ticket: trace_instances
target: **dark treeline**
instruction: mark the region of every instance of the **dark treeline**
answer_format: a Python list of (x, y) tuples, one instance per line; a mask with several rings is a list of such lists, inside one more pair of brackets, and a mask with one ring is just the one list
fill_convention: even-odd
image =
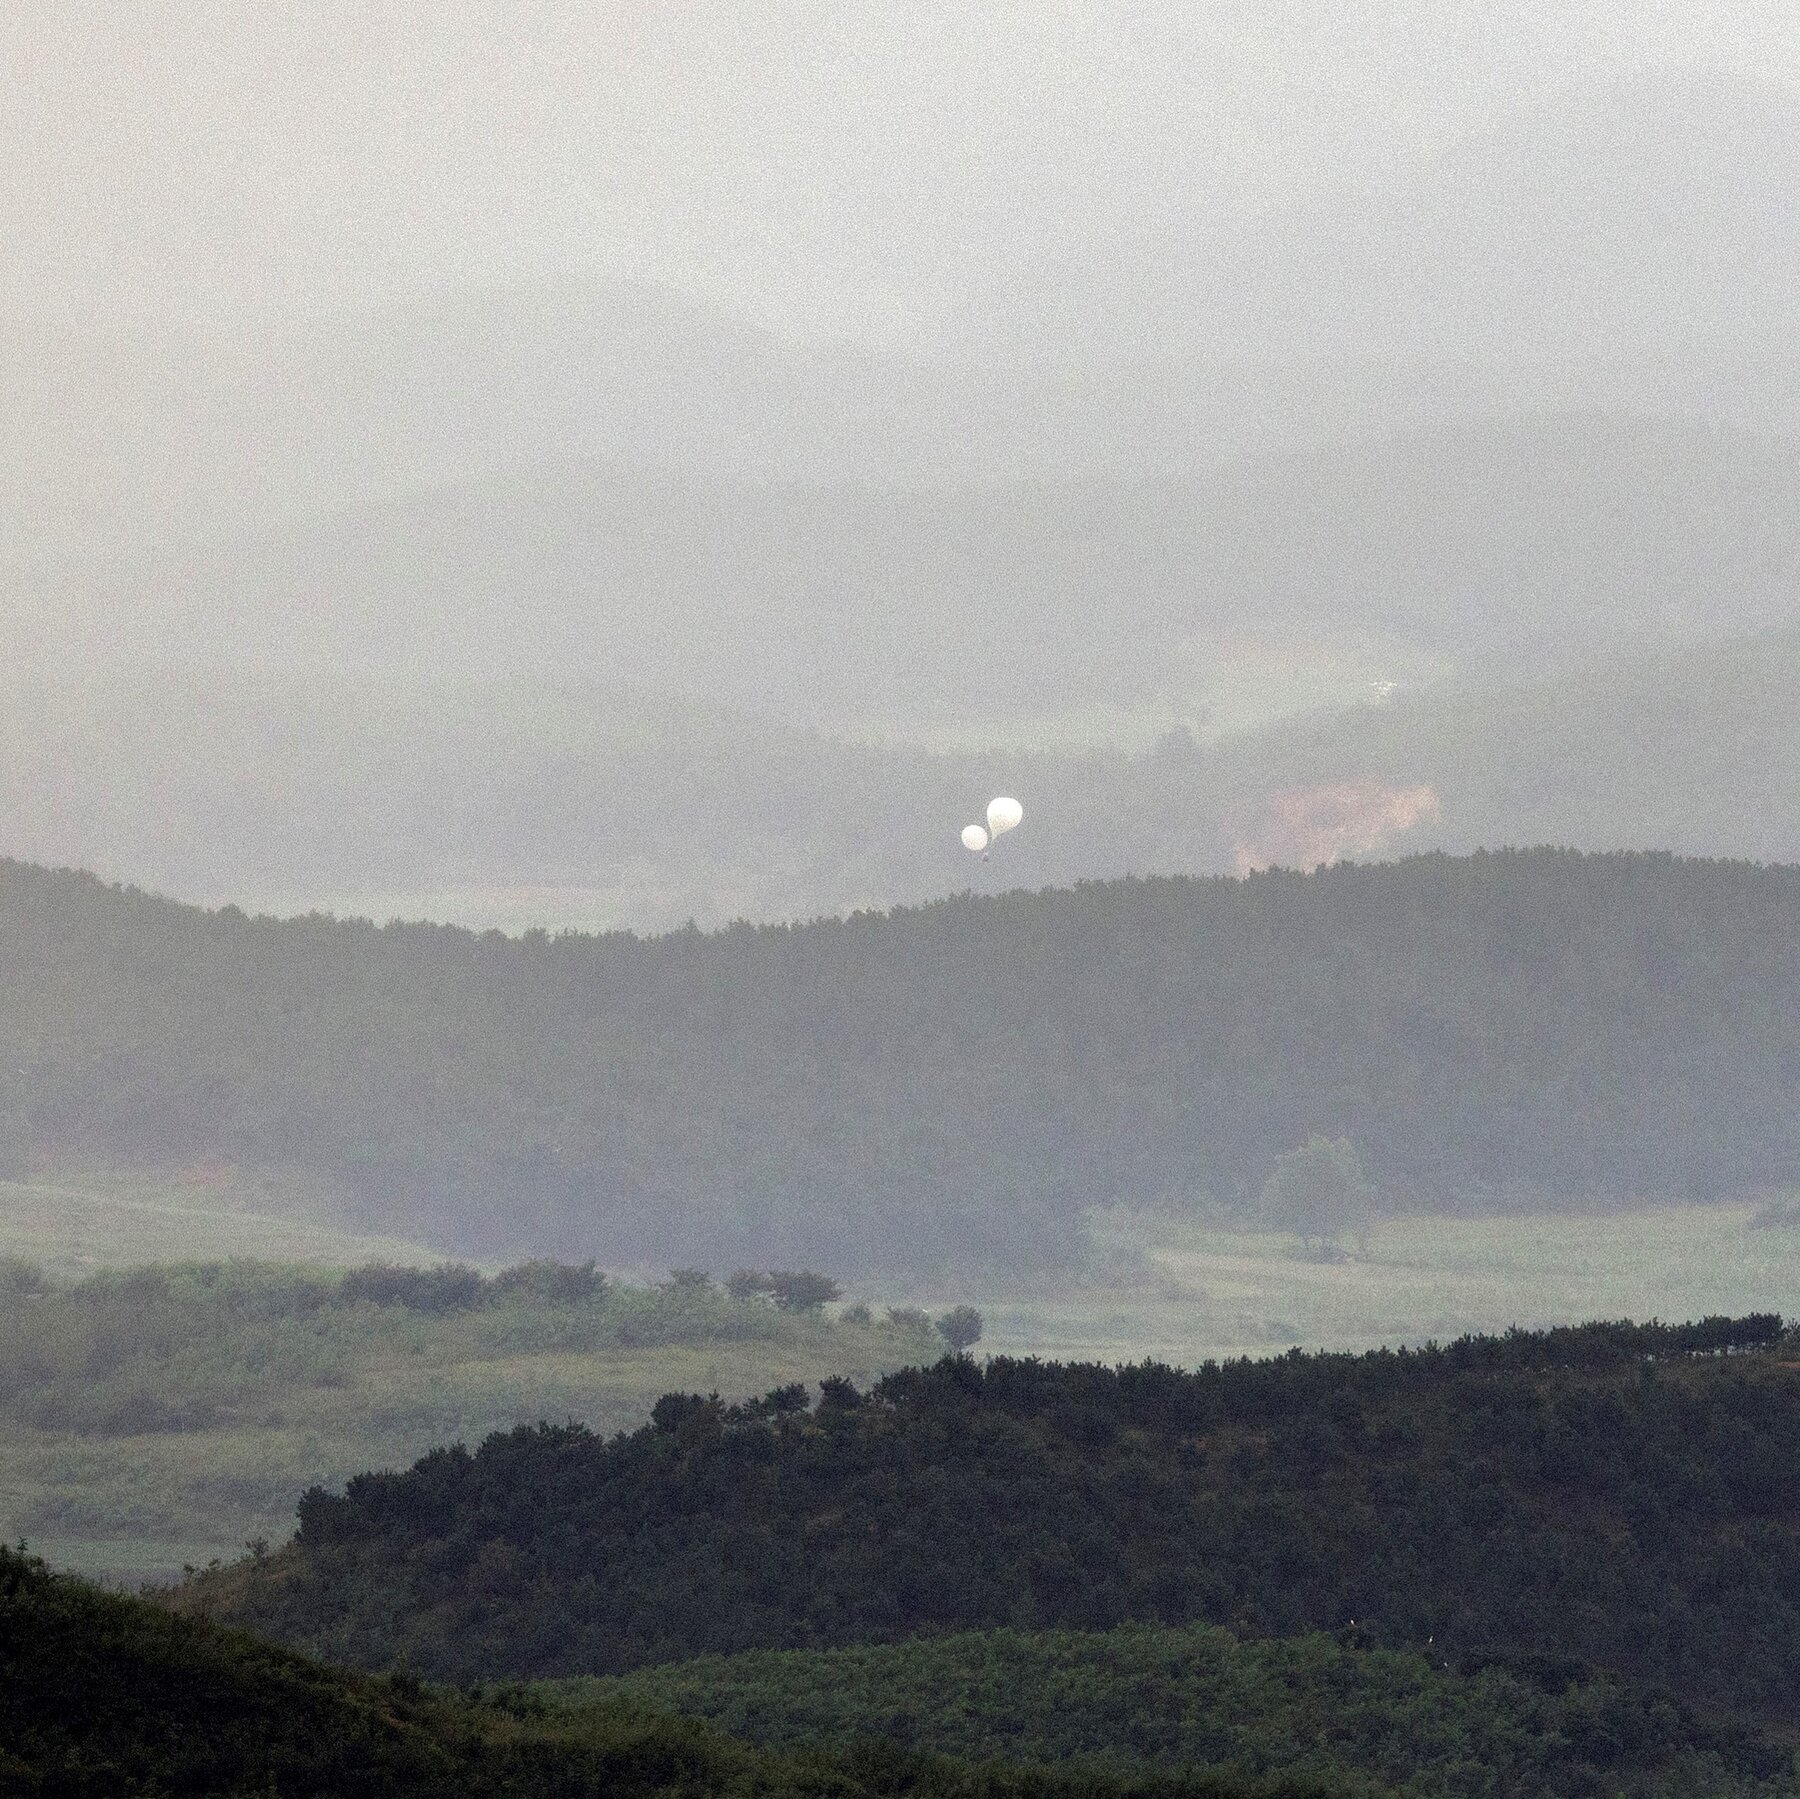
[(1226, 880), (1144, 880), (944, 902), (890, 915), (654, 939), (476, 935), (445, 928), (207, 914), (62, 873), (0, 865), (0, 1148), (18, 1168), (43, 1151), (300, 1166), (343, 1185), (372, 1220), (397, 1220), (484, 1253), (532, 1250), (727, 1267), (775, 1262), (845, 1271), (1043, 1264), (1077, 1249), (1085, 1207), (1117, 1199), (1250, 1212), (1276, 1159), (1314, 1136), (1347, 1140), (1395, 1204), (1480, 1207), (1540, 1195), (1700, 1197), (1800, 1176), (1800, 869), (1541, 850)]
[(1358, 1640), (1462, 1662), (1496, 1654), (1569, 1659), (1665, 1683), (1704, 1703), (1783, 1709), (1800, 1674), (1799, 1383), (1767, 1346), (1778, 1321), (1757, 1318), (1685, 1328), (1602, 1326), (1359, 1356), (1301, 1356), (1180, 1371), (954, 1359), (887, 1377), (866, 1394), (831, 1380), (812, 1408), (798, 1388), (745, 1408), (671, 1394), (641, 1431), (605, 1442), (580, 1429), (529, 1428), (430, 1454), (407, 1473), (359, 1476), (343, 1495), (306, 1494), (297, 1542), (265, 1564), (228, 1570), (184, 1596), (337, 1658), (376, 1667), (399, 1661), (448, 1678), (605, 1673), (706, 1653), (883, 1641), (966, 1628), (1107, 1628), (1125, 1620), (1222, 1623), (1256, 1636), (1354, 1628)]
[(0, 1547), (0, 1792), (26, 1799), (193, 1799), (197, 1795), (303, 1794), (326, 1799), (741, 1799), (1170, 1799), (1381, 1799), (1386, 1789), (1349, 1774), (1256, 1778), (1200, 1771), (1066, 1778), (1052, 1771), (954, 1762), (871, 1742), (836, 1753), (757, 1750), (690, 1721), (613, 1706), (553, 1717), (534, 1707), (430, 1693), (412, 1679), (373, 1680), (321, 1665), (242, 1633), (170, 1616), (140, 1601), (100, 1592)]

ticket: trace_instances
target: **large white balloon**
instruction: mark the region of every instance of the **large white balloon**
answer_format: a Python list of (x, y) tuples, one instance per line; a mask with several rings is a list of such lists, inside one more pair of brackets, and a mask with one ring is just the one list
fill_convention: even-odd
[(1022, 819), (1024, 809), (1016, 799), (1002, 796), (994, 798), (988, 805), (986, 814), (988, 830), (992, 837), (996, 837), (1017, 827)]
[(987, 848), (989, 841), (989, 833), (976, 823), (963, 828), (961, 835), (961, 842), (966, 849), (972, 852), (979, 852)]

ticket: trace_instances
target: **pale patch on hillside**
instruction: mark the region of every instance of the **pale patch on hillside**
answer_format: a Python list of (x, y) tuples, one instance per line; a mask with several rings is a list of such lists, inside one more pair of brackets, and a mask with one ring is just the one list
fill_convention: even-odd
[(445, 1259), (443, 1252), (403, 1237), (359, 1231), (332, 1216), (334, 1196), (322, 1182), (296, 1174), (264, 1174), (216, 1165), (159, 1170), (74, 1166), (35, 1173), (23, 1180), (0, 1181), (0, 1257), (22, 1257), (59, 1276), (80, 1276), (100, 1268), (155, 1262), (246, 1259), (345, 1266), (377, 1260), (423, 1266)]

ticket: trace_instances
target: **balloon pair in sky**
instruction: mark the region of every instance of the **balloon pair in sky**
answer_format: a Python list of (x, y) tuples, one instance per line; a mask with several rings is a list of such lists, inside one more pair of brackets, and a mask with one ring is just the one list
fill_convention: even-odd
[(1017, 799), (1001, 796), (990, 801), (986, 811), (986, 827), (975, 823), (967, 826), (961, 831), (961, 840), (965, 848), (972, 852), (984, 852), (992, 840), (1017, 827), (1022, 820), (1023, 810)]

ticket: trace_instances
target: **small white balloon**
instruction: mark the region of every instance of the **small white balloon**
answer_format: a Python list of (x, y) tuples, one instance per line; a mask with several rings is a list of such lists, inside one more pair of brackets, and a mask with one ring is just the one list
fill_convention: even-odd
[(993, 838), (1017, 827), (1022, 820), (1023, 808), (1016, 799), (1002, 796), (994, 798), (989, 804), (986, 812), (988, 830)]
[(976, 823), (963, 828), (961, 835), (961, 842), (966, 849), (972, 852), (980, 852), (989, 845), (989, 833)]

